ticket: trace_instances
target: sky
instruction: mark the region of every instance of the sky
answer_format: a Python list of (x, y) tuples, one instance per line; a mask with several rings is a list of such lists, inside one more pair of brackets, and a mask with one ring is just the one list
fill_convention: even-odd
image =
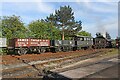
[(107, 32), (109, 33), (111, 37), (115, 39), (118, 35), (118, 0), (19, 0), (21, 1), (15, 0), (4, 0), (0, 1), (0, 16), (9, 16), (13, 15), (20, 16), (20, 19), (27, 25), (34, 20), (40, 19), (44, 19), (52, 13), (56, 13), (54, 11), (59, 9), (61, 5), (62, 6), (69, 5), (72, 9), (74, 13), (75, 19), (77, 21), (81, 20), (82, 22), (82, 30), (84, 30), (92, 34), (93, 37), (95, 37), (96, 32), (100, 32), (103, 33)]

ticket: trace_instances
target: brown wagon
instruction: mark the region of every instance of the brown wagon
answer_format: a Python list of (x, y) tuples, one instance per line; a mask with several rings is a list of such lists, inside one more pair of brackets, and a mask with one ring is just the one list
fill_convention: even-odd
[(33, 52), (42, 53), (46, 51), (46, 50), (50, 45), (50, 40), (37, 39), (27, 38), (16, 38), (9, 40), (9, 46), (8, 44), (9, 47), (8, 48), (10, 52), (11, 50), (16, 53), (22, 55), (20, 54), (25, 54), (29, 52)]

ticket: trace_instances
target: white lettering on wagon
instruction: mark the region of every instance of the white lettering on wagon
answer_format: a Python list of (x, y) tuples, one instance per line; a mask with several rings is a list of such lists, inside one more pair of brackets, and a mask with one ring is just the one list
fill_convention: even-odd
[(40, 42), (40, 45), (43, 46), (49, 46), (48, 42)]

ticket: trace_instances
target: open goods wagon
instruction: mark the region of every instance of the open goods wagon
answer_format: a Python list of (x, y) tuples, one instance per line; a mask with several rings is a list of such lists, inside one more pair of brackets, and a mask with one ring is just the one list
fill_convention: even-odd
[(25, 39), (14, 38), (14, 39), (9, 40), (9, 46), (8, 44), (9, 52), (11, 52), (11, 51), (21, 55), (21, 54), (25, 54), (29, 52), (34, 52), (41, 53), (46, 51), (46, 50), (50, 45), (50, 40), (36, 39), (27, 38)]
[(36, 53), (34, 52), (39, 53), (44, 53), (46, 51), (56, 52), (59, 51), (69, 51), (73, 50), (73, 49), (75, 46), (75, 41), (73, 40), (50, 40), (36, 39), (30, 39), (32, 38), (24, 39), (15, 38), (10, 40), (9, 41), (9, 46), (8, 44), (9, 47), (8, 48), (9, 52), (15, 52), (17, 54), (22, 55), (20, 54), (32, 53)]

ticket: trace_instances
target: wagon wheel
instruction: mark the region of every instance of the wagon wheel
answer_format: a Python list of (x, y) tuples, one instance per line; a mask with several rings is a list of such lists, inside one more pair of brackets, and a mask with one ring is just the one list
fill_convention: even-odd
[(59, 52), (62, 51), (62, 47), (58, 47), (58, 50)]
[(19, 55), (26, 54), (27, 53), (27, 49), (25, 48), (21, 48), (17, 51)]
[(41, 48), (41, 53), (45, 53), (46, 49), (45, 48)]
[(41, 50), (39, 49), (37, 50), (40, 55), (41, 51)]
[(62, 49), (63, 52), (66, 52), (66, 46), (63, 46)]
[(14, 50), (12, 49), (8, 49), (8, 54), (13, 54), (14, 52)]

